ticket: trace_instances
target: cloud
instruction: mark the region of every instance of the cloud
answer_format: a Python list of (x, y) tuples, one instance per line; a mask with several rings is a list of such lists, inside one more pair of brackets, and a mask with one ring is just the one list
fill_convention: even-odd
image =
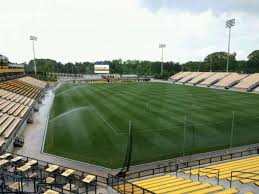
[(39, 58), (49, 58), (64, 62), (89, 61), (106, 60), (122, 58), (123, 59), (160, 60), (161, 53), (157, 45), (162, 42), (166, 43), (165, 56), (165, 61), (178, 61), (183, 62), (191, 60), (203, 60), (205, 56), (211, 52), (226, 50), (228, 34), (225, 28), (225, 20), (232, 17), (237, 18), (237, 24), (233, 29), (231, 50), (237, 52), (239, 58), (244, 59), (252, 51), (258, 48), (259, 39), (258, 34), (259, 28), (258, 24), (259, 20), (258, 16), (239, 12), (216, 14), (210, 9), (198, 13), (196, 12), (175, 10), (167, 7), (162, 7), (154, 13), (147, 8), (142, 6), (140, 1), (136, 0), (111, 0), (107, 1), (99, 0), (79, 0), (75, 1), (71, 0), (10, 0), (1, 2), (1, 7), (6, 8), (1, 10), (0, 15), (0, 29), (1, 33), (0, 40), (1, 45), (0, 52), (10, 58), (11, 61), (23, 62), (32, 59), (32, 44), (28, 37), (35, 34), (38, 38), (36, 45), (36, 56)]
[(180, 0), (182, 1), (174, 0), (141, 0), (142, 6), (146, 7), (153, 11), (156, 11), (164, 7), (166, 7), (169, 9), (182, 11), (197, 12), (195, 13), (203, 12), (208, 10), (212, 10), (215, 14), (227, 13), (232, 12), (245, 12), (247, 13), (259, 15), (258, 8), (259, 10), (259, 1), (257, 0), (216, 0), (218, 1), (212, 0)]

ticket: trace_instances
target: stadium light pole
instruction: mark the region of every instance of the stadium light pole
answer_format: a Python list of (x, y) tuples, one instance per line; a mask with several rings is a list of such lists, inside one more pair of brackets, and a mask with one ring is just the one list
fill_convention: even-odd
[(33, 51), (34, 61), (34, 70), (35, 76), (37, 73), (36, 67), (35, 56), (35, 50), (34, 41), (37, 41), (37, 37), (35, 36), (30, 36), (30, 40), (32, 40)]
[(229, 64), (230, 50), (230, 45), (231, 33), (231, 29), (234, 25), (235, 27), (235, 19), (229, 19), (231, 20), (227, 20), (226, 23), (226, 28), (230, 29), (229, 30), (228, 45), (228, 51), (227, 62), (227, 66), (226, 70), (228, 73), (229, 69)]
[(162, 80), (163, 70), (163, 60), (164, 56), (163, 58), (164, 51), (163, 51), (166, 46), (166, 44), (159, 44), (159, 49), (160, 47), (162, 52), (161, 61), (161, 78)]

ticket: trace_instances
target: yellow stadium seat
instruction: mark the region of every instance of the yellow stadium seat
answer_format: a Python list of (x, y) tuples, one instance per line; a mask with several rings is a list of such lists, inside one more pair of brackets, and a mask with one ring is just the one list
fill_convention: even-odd
[(181, 189), (182, 189), (195, 186), (200, 185), (201, 185), (201, 182), (197, 181), (198, 182), (193, 182), (185, 184), (183, 184), (171, 187), (164, 189), (162, 189), (156, 192), (158, 194), (162, 194), (167, 193)]
[(134, 182), (134, 184), (140, 184), (148, 182), (157, 181), (159, 181), (163, 179), (170, 178), (174, 178), (172, 175), (172, 177), (168, 175), (164, 175), (166, 176), (162, 176), (150, 178), (138, 181)]
[(201, 190), (212, 186), (211, 185), (210, 183), (206, 183), (204, 184), (193, 186), (186, 188), (171, 192), (167, 193), (170, 194), (182, 194), (191, 192)]
[(216, 186), (208, 188), (202, 190), (191, 192), (189, 193), (192, 194), (206, 194), (214, 192), (224, 190), (222, 189), (226, 189), (222, 186)]
[(235, 188), (231, 188), (233, 189), (230, 189), (218, 192), (214, 193), (215, 194), (235, 194), (239, 192), (239, 190)]
[[(152, 184), (144, 185), (137, 185), (139, 186), (147, 188), (151, 188), (159, 186), (163, 186), (165, 187), (169, 185), (169, 186), (174, 185), (176, 185), (186, 183), (191, 182), (191, 180), (185, 180), (182, 178), (177, 178), (179, 179), (174, 179), (165, 181), (157, 182)], [(163, 184), (160, 183), (162, 182)]]
[(173, 187), (174, 187), (185, 184), (193, 182), (190, 180), (182, 180), (184, 181), (180, 181), (169, 184), (163, 184), (165, 183), (161, 184), (162, 183), (155, 185), (157, 186), (149, 187), (144, 187), (147, 189), (152, 191), (159, 192), (161, 190), (169, 190)]

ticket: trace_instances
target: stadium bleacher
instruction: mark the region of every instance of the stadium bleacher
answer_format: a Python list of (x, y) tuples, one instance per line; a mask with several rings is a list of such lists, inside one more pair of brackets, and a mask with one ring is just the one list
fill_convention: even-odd
[(200, 83), (199, 84), (201, 85), (210, 86), (214, 84), (219, 81), (225, 77), (229, 75), (229, 73), (223, 72), (218, 72), (214, 74), (206, 79)]
[(258, 186), (256, 181), (259, 181), (259, 156), (252, 156), (254, 157), (250, 157), (242, 159), (226, 162), (195, 169), (185, 171), (186, 174), (189, 174), (201, 176), (205, 176), (209, 178), (216, 178), (220, 180), (228, 180), (232, 182), (238, 181), (243, 184), (246, 184), (253, 183)]
[[(165, 193), (174, 194), (207, 194), (211, 193), (224, 194), (239, 194), (237, 193), (251, 194), (258, 193), (259, 189), (259, 157), (257, 153), (248, 157), (225, 161), (215, 161), (217, 164), (211, 164), (200, 167), (200, 160), (196, 167), (191, 167), (180, 169), (177, 168), (175, 173), (168, 172), (167, 174), (159, 174), (155, 176), (144, 175), (146, 172), (150, 171), (150, 169), (146, 171), (140, 171), (144, 176), (141, 178), (140, 174), (130, 175), (128, 176), (131, 177), (137, 175), (137, 179), (133, 179), (130, 181), (121, 181), (116, 179), (118, 184), (111, 186), (120, 193), (154, 193), (161, 194)], [(233, 185), (237, 181), (240, 183)]]
[(183, 70), (182, 72), (178, 72), (178, 73), (170, 77), (170, 79), (175, 80), (173, 79), (183, 73)]
[(41, 81), (34, 78), (28, 77), (24, 77), (16, 79), (7, 81), (5, 81), (0, 83), (0, 88), (3, 90), (9, 91), (6, 93), (4, 93), (2, 97), (5, 98), (10, 98), (17, 97), (14, 95), (20, 95), (31, 98), (36, 98), (39, 92), (45, 87), (46, 83)]
[(181, 72), (175, 75), (175, 76), (171, 78), (172, 80), (177, 82), (178, 81), (185, 77), (186, 76), (192, 73), (193, 72)]
[(248, 76), (249, 75), (234, 73), (230, 73), (230, 74), (222, 79), (217, 83), (216, 82), (215, 86), (224, 88), (228, 88), (240, 82), (240, 80), (241, 80)]
[(35, 100), (46, 85), (46, 83), (31, 77), (21, 77), (21, 78), (0, 82), (0, 149), (3, 146), (11, 135), (29, 113), (32, 107), (34, 106)]
[(235, 89), (246, 90), (244, 91), (249, 91), (255, 87), (258, 86), (259, 82), (259, 73), (254, 73), (256, 74), (252, 74), (240, 81), (241, 82), (234, 86)]
[(203, 73), (193, 79), (186, 83), (191, 84), (195, 85), (200, 83), (214, 74), (216, 73), (213, 72), (203, 72)]
[(187, 84), (204, 86), (208, 86), (209, 87), (214, 86), (219, 88), (223, 88), (227, 89), (232, 88), (236, 90), (251, 91), (255, 89), (256, 93), (257, 92), (259, 91), (259, 73), (251, 74), (252, 75), (234, 73), (218, 72), (180, 72), (170, 77), (170, 81), (171, 80), (176, 83)]
[[(142, 180), (133, 182), (133, 184), (139, 186), (148, 190), (155, 193), (160, 194), (166, 193), (171, 194), (179, 194), (186, 193), (199, 194), (203, 194), (215, 192), (222, 192), (226, 193), (230, 191), (223, 186), (220, 185), (214, 186), (210, 183), (203, 183), (199, 181), (194, 181), (190, 179), (179, 178), (179, 177), (168, 175), (164, 175), (162, 176), (161, 176), (149, 178)], [(233, 193), (238, 193), (238, 189), (234, 188), (232, 188)], [(131, 185), (127, 185), (123, 187), (126, 187), (126, 192), (128, 187)], [(121, 189), (125, 189), (125, 188), (121, 188)]]
[(190, 81), (191, 80), (196, 77), (200, 75), (201, 74), (203, 73), (201, 72), (192, 72), (192, 73), (186, 76), (177, 82), (182, 83), (183, 83), (183, 84)]

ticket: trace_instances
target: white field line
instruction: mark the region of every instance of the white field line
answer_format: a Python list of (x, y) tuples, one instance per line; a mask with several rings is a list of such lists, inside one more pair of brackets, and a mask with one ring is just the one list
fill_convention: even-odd
[(116, 135), (120, 135), (127, 134), (129, 133), (120, 133), (114, 128), (109, 124), (110, 123), (106, 121), (99, 112), (97, 112), (95, 108), (91, 105), (90, 105), (92, 109), (100, 119), (102, 119), (113, 131)]

